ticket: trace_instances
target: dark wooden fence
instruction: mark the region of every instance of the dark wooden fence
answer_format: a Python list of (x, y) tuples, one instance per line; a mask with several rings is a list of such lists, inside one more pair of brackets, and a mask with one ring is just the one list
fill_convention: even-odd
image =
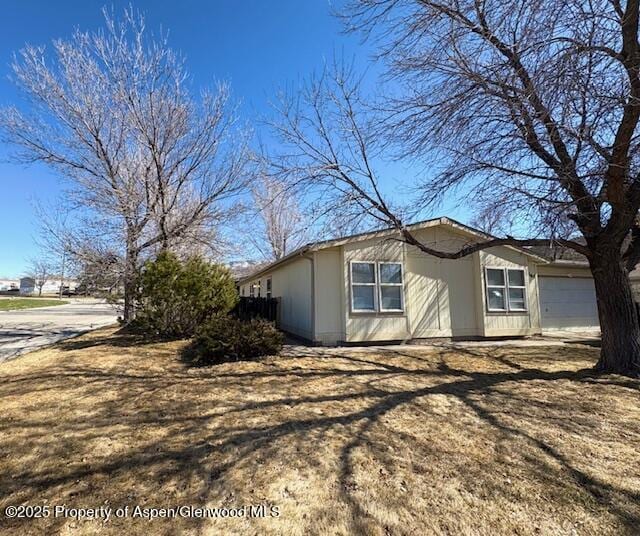
[(231, 313), (238, 318), (244, 320), (248, 320), (254, 318), (262, 318), (273, 322), (277, 322), (278, 314), (278, 298), (240, 297), (239, 302)]

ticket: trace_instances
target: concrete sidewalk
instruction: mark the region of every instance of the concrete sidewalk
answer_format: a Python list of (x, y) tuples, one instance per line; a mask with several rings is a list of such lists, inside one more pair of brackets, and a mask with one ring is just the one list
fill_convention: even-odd
[(546, 332), (539, 336), (530, 337), (461, 341), (463, 340), (432, 340), (426, 339), (414, 341), (403, 344), (355, 345), (332, 347), (308, 346), (290, 337), (286, 339), (284, 355), (295, 355), (332, 356), (349, 355), (354, 352), (361, 353), (369, 353), (373, 354), (388, 351), (405, 351), (411, 349), (439, 349), (508, 347), (524, 348), (529, 347), (560, 347), (573, 344), (585, 344), (591, 346), (599, 346), (600, 336), (599, 332), (591, 331), (587, 332), (567, 331), (558, 330)]
[(20, 355), (65, 339), (76, 336), (88, 331), (113, 324), (117, 321), (118, 312), (117, 308), (101, 300), (89, 299), (72, 299), (70, 303), (66, 305), (11, 311), (0, 311), (0, 363), (16, 357)]

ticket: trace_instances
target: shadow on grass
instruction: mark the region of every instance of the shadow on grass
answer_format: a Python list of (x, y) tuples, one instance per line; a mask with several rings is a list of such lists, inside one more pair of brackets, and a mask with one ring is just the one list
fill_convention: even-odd
[(80, 338), (70, 340), (59, 343), (57, 347), (64, 351), (74, 351), (86, 349), (97, 348), (103, 346), (109, 346), (121, 348), (133, 348), (141, 346), (173, 341), (169, 339), (153, 336), (134, 328), (125, 326), (112, 333), (102, 337)]
[[(0, 419), (0, 487), (8, 504), (67, 499), (112, 503), (143, 501), (150, 505), (173, 503), (247, 504), (259, 496), (278, 503), (268, 493), (282, 479), (282, 501), (290, 499), (295, 482), (303, 474), (319, 488), (295, 498), (306, 503), (305, 517), (296, 518), (300, 531), (318, 532), (317, 519), (331, 519), (331, 505), (347, 512), (331, 522), (351, 533), (396, 532), (447, 522), (433, 518), (428, 504), (421, 510), (401, 491), (411, 483), (423, 498), (433, 492), (432, 481), (456, 478), (467, 495), (518, 504), (543, 516), (550, 501), (570, 514), (583, 503), (585, 511), (614, 517), (628, 533), (640, 525), (640, 494), (599, 470), (592, 469), (593, 457), (607, 457), (606, 451), (585, 459), (575, 445), (599, 445), (602, 423), (593, 413), (607, 403), (616, 408), (640, 392), (640, 382), (595, 375), (589, 365), (596, 355), (588, 349), (552, 349), (558, 356), (551, 360), (544, 349), (443, 349), (436, 352), (379, 350), (374, 353), (308, 349), (300, 355), (254, 363), (234, 363), (211, 368), (191, 369), (188, 349), (181, 354), (182, 364), (176, 363), (175, 354), (153, 358), (153, 368), (141, 361), (124, 370), (117, 366), (93, 365), (91, 360), (113, 347), (133, 350), (155, 342), (121, 330), (111, 337), (64, 342), (64, 351), (90, 351), (85, 362), (16, 374), (0, 385), (0, 397), (15, 401)], [(626, 433), (639, 437), (638, 422), (612, 412), (607, 423), (622, 434), (606, 441), (623, 441)], [(474, 512), (459, 512), (452, 503), (449, 523), (459, 515), (466, 516), (466, 529), (474, 531)], [(204, 520), (185, 519), (173, 527), (203, 529)], [(26, 520), (1, 520), (11, 530), (27, 530)], [(474, 461), (484, 450), (497, 452), (485, 466)], [(153, 525), (115, 525), (143, 534)], [(503, 472), (521, 480), (517, 486), (503, 484)], [(637, 473), (638, 456), (620, 461)], [(48, 520), (48, 530), (60, 529), (62, 520)], [(334, 501), (324, 509), (310, 506), (317, 501)], [(497, 524), (503, 513), (493, 513)], [(577, 443), (564, 442), (575, 435)]]
[(574, 340), (568, 341), (569, 343), (574, 344), (579, 344), (592, 347), (595, 348), (601, 348), (601, 340), (599, 339), (585, 339), (583, 340)]

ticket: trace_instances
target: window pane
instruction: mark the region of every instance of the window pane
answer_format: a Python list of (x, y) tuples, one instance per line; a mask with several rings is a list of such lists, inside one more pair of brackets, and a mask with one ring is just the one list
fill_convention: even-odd
[(488, 301), (489, 309), (505, 309), (505, 301), (504, 290), (499, 288), (488, 288)]
[(525, 310), (525, 303), (524, 288), (509, 288), (509, 305), (510, 309), (515, 310)]
[(356, 310), (375, 310), (374, 303), (374, 298), (375, 286), (364, 286), (354, 285), (352, 290), (353, 294), (353, 308)]
[(525, 285), (524, 270), (508, 270), (508, 280), (510, 286), (519, 286), (524, 287)]
[(487, 269), (487, 286), (504, 286), (505, 284), (504, 275), (504, 271), (500, 269)]
[(352, 263), (352, 283), (375, 283), (375, 263)]
[(402, 283), (402, 276), (401, 265), (398, 263), (385, 263), (379, 265), (380, 275), (380, 284), (389, 283), (395, 283), (399, 284)]
[(402, 287), (398, 286), (381, 286), (381, 310), (402, 310), (402, 301), (401, 299)]

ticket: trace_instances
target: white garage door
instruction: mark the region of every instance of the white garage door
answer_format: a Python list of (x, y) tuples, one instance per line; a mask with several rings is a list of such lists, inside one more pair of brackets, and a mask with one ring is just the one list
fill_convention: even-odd
[(592, 279), (586, 278), (547, 277), (541, 276), (539, 280), (540, 288), (540, 299), (542, 322), (542, 329), (599, 329), (599, 324), (594, 284)]

